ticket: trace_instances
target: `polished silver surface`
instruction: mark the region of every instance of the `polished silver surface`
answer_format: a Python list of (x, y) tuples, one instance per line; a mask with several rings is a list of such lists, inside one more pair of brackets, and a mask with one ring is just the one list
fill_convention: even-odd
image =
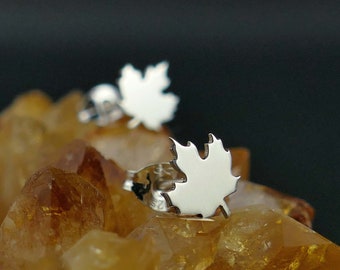
[(184, 182), (184, 175), (183, 175), (172, 167), (172, 165), (168, 162), (166, 163), (152, 164), (138, 171), (127, 171), (127, 179), (124, 183), (123, 188), (126, 190), (134, 192), (138, 198), (144, 202), (148, 206), (157, 211), (165, 212), (170, 210), (171, 206), (164, 195), (166, 192), (171, 191), (174, 187), (175, 182)]
[(231, 214), (229, 209), (225, 201), (225, 197), (236, 191), (236, 187), (239, 177), (236, 177), (231, 174), (231, 157), (230, 152), (225, 150), (221, 140), (216, 139), (214, 135), (209, 134), (209, 142), (206, 146), (205, 156), (201, 158), (195, 144), (189, 143), (185, 147), (172, 138), (173, 144), (174, 161), (170, 162), (150, 165), (138, 171), (128, 171), (127, 175), (127, 179), (124, 184), (123, 188), (132, 192), (147, 205), (153, 209), (159, 211), (167, 211), (176, 210), (179, 214), (189, 216), (201, 215), (204, 218), (213, 216), (219, 207), (226, 217)]
[(78, 113), (78, 117), (79, 121), (86, 123), (92, 120), (96, 122), (100, 126), (105, 126), (117, 120), (123, 116), (123, 112), (120, 106), (121, 99), (118, 91), (113, 85), (107, 84), (101, 84), (92, 88), (89, 92), (86, 97), (86, 103), (83, 110)]

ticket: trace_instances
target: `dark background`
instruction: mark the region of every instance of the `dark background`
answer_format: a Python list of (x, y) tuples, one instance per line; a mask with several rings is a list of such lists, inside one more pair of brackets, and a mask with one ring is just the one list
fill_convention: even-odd
[(176, 138), (182, 143), (191, 140), (198, 146), (207, 141), (207, 133), (212, 132), (223, 140), (226, 146), (247, 146), (252, 152), (252, 180), (305, 199), (316, 208), (315, 230), (335, 242), (340, 244), (339, 217), (340, 147), (339, 143), (340, 53), (340, 1), (282, 1), (278, 3), (271, 1), (178, 1), (165, 2), (97, 1), (62, 2), (54, 1), (35, 2), (1, 1), (0, 6), (0, 82), (2, 94), (0, 108), (7, 106), (15, 96), (29, 89), (40, 88), (56, 99), (75, 87), (86, 90), (98, 83), (107, 82), (115, 83), (121, 67), (128, 61), (140, 69), (167, 59), (170, 63), (169, 76), (173, 80), (169, 90), (180, 96), (181, 100), (175, 120), (169, 124)]

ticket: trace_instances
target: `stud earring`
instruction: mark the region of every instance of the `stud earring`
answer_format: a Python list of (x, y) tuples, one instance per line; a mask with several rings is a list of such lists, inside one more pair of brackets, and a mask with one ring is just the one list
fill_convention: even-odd
[(151, 130), (159, 130), (163, 123), (167, 122), (173, 119), (176, 108), (179, 101), (178, 97), (172, 93), (164, 93), (163, 91), (170, 85), (170, 81), (167, 76), (168, 62), (162, 62), (154, 66), (148, 66), (145, 71), (144, 75), (130, 64), (124, 66), (121, 72), (121, 77), (117, 80), (118, 88), (109, 84), (101, 84), (91, 89), (87, 95), (86, 103), (83, 109), (77, 114), (80, 121), (85, 123), (94, 120), (99, 126), (105, 126), (118, 120), (124, 115), (131, 117), (130, 121), (127, 124), (129, 128), (134, 128), (140, 124)]
[(123, 116), (123, 112), (119, 104), (121, 99), (118, 91), (113, 85), (107, 84), (101, 84), (96, 86), (91, 89), (86, 96), (86, 103), (84, 108), (78, 114), (78, 118), (81, 122), (86, 123), (91, 121), (95, 121), (97, 125), (101, 126), (105, 126), (119, 119)]
[(236, 177), (231, 174), (231, 156), (230, 152), (225, 150), (221, 140), (216, 138), (213, 134), (209, 134), (209, 141), (205, 146), (205, 156), (201, 158), (197, 149), (193, 143), (189, 142), (187, 146), (180, 145), (175, 139), (170, 138), (173, 143), (172, 150), (174, 154), (174, 159), (168, 162), (150, 165), (138, 171), (128, 171), (127, 175), (127, 179), (124, 183), (123, 188), (135, 193), (137, 197), (154, 210), (165, 212), (176, 209), (179, 214), (184, 215), (200, 215), (204, 218), (213, 216), (219, 207), (227, 218), (231, 213), (224, 199), (227, 196), (236, 191), (236, 187), (239, 177)]

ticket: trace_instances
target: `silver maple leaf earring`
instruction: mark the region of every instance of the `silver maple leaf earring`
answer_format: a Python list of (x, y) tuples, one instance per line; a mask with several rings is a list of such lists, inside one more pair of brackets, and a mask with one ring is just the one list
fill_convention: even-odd
[(193, 216), (200, 215), (204, 218), (213, 216), (219, 207), (225, 216), (230, 216), (231, 213), (224, 198), (236, 191), (237, 182), (239, 178), (232, 175), (231, 170), (231, 156), (230, 151), (224, 149), (223, 145), (221, 140), (216, 138), (213, 134), (209, 134), (209, 141), (206, 145), (205, 152), (205, 156), (201, 158), (197, 149), (193, 143), (189, 142), (187, 146), (180, 145), (175, 139), (170, 138), (173, 143), (173, 147), (174, 159), (170, 162), (155, 164), (146, 167), (138, 171), (128, 171), (127, 178), (124, 183), (123, 188), (135, 193), (137, 197), (154, 210), (166, 212), (171, 211), (175, 208), (179, 214)]
[(164, 91), (170, 84), (170, 80), (167, 76), (168, 62), (162, 62), (154, 66), (148, 66), (143, 75), (141, 71), (135, 69), (132, 65), (128, 64), (123, 67), (121, 71), (121, 77), (117, 80), (118, 88), (109, 84), (101, 84), (91, 89), (87, 95), (86, 103), (83, 109), (77, 114), (80, 121), (85, 123), (94, 120), (99, 126), (105, 126), (118, 120), (124, 115), (128, 115), (132, 119), (127, 124), (129, 128), (134, 128), (142, 123), (148, 129), (157, 131), (161, 128), (162, 124), (173, 119), (179, 100), (177, 96), (171, 93), (164, 93)]

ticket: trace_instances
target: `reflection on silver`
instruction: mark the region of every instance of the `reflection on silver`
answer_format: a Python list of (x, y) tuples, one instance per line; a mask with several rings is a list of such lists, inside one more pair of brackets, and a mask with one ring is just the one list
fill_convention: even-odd
[(131, 191), (135, 193), (137, 197), (150, 207), (155, 210), (164, 212), (169, 211), (171, 207), (169, 203), (163, 195), (165, 193), (174, 189), (174, 182), (184, 182), (184, 175), (174, 169), (170, 163), (160, 163), (148, 166), (138, 171), (127, 171), (127, 180), (124, 182), (123, 187), (126, 190)]
[(86, 123), (92, 120), (96, 122), (96, 124), (100, 126), (104, 126), (115, 121), (119, 119), (123, 116), (123, 112), (119, 105), (121, 100), (118, 90), (112, 85), (108, 84), (101, 84), (92, 88), (87, 95), (86, 99), (86, 103), (83, 110), (78, 113), (78, 118), (80, 122)]
[(171, 138), (174, 144), (172, 148), (174, 157), (173, 162), (154, 164), (146, 167), (138, 171), (128, 171), (126, 180), (123, 185), (124, 189), (134, 192), (138, 198), (154, 210), (163, 212), (170, 211), (174, 211), (186, 216), (195, 216), (199, 215), (205, 218), (215, 215), (218, 208), (226, 218), (230, 215), (230, 211), (225, 201), (225, 197), (236, 191), (237, 182), (239, 178), (231, 175), (231, 157), (230, 152), (225, 150), (221, 140), (215, 138), (213, 134), (209, 134), (209, 142), (206, 146), (206, 155), (204, 159), (200, 157), (196, 147), (192, 143), (187, 146), (183, 146)]

